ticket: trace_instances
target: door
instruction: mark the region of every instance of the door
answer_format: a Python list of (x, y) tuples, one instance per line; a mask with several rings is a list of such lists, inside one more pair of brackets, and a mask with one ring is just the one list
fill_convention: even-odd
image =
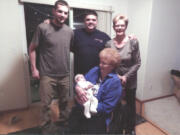
[(0, 30), (1, 28), (0, 35), (1, 38), (0, 43), (0, 63), (1, 61), (0, 68), (0, 112), (9, 110), (16, 109), (24, 108), (28, 106), (30, 102), (29, 101), (29, 82), (28, 78), (29, 78), (27, 62), (26, 52), (24, 46), (26, 46), (25, 28), (24, 19), (24, 12), (23, 5), (20, 5), (18, 1), (13, 1), (9, 2), (5, 0), (1, 0), (0, 5), (1, 13), (6, 13), (6, 15), (4, 14), (0, 14), (0, 18), (5, 18), (1, 20)]

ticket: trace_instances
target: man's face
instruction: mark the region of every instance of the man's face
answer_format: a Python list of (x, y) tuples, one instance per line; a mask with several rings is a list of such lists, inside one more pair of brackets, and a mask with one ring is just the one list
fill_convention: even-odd
[(67, 21), (68, 16), (68, 12), (69, 10), (67, 6), (62, 5), (58, 5), (54, 12), (55, 19), (57, 24), (61, 24), (65, 23), (66, 19)]
[(89, 32), (91, 32), (96, 29), (97, 23), (97, 16), (93, 15), (87, 15), (85, 18), (84, 22), (86, 30)]

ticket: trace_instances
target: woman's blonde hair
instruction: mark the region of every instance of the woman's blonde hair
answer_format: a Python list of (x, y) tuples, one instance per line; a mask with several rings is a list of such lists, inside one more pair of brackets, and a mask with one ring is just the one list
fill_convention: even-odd
[(125, 23), (127, 29), (128, 23), (129, 22), (127, 17), (119, 14), (117, 15), (113, 18), (113, 26), (116, 26), (114, 25), (118, 22), (116, 21), (123, 20)]
[(105, 60), (109, 63), (107, 64), (111, 64), (115, 69), (118, 65), (119, 67), (120, 61), (121, 61), (120, 56), (117, 50), (112, 48), (106, 48), (102, 50), (99, 54), (100, 60), (102, 58), (107, 59)]

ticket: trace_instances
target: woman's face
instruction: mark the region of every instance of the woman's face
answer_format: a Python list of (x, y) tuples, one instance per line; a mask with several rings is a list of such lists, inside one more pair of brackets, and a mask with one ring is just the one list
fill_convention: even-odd
[(101, 73), (102, 75), (106, 75), (110, 73), (111, 73), (114, 68), (114, 66), (107, 61), (107, 59), (100, 57), (100, 65), (99, 63)]
[(118, 20), (114, 25), (113, 27), (115, 31), (117, 36), (120, 36), (125, 35), (126, 27), (125, 21), (123, 20)]

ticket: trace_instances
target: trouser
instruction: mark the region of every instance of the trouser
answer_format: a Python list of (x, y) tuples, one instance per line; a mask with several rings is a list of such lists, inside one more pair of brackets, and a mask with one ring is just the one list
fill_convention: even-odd
[(110, 129), (110, 133), (115, 134), (119, 133), (122, 134), (125, 132), (125, 134), (131, 133), (135, 128), (136, 118), (136, 106), (135, 101), (136, 89), (125, 89), (125, 93), (123, 98), (122, 96), (122, 98), (115, 108), (113, 112), (113, 117), (109, 127)]
[[(53, 130), (52, 127), (53, 122), (51, 120), (51, 112), (50, 105), (53, 100), (54, 99), (58, 98), (59, 102), (59, 110), (60, 108), (59, 120), (65, 123), (65, 121), (66, 123), (69, 116), (69, 113), (70, 111), (68, 107), (68, 101), (70, 85), (69, 82), (70, 81), (69, 76), (60, 77), (54, 78), (46, 76), (42, 76), (40, 79), (40, 91), (39, 89), (41, 101), (42, 104), (41, 119), (40, 125), (42, 129), (46, 129), (51, 128), (50, 130)], [(52, 132), (50, 131), (49, 131), (50, 133)]]
[(129, 132), (130, 132), (135, 129), (136, 119), (136, 104), (135, 100), (136, 96), (136, 88), (132, 89), (126, 89), (125, 92), (126, 92), (125, 99), (127, 103), (128, 112), (127, 123), (127, 129), (125, 129)]
[(84, 116), (83, 109), (83, 108), (77, 105), (78, 106), (75, 106), (72, 110), (71, 114), (70, 115), (69, 123), (70, 125), (69, 124), (70, 130), (70, 134), (105, 134), (106, 132), (106, 126), (105, 119), (105, 115), (99, 114), (97, 114), (93, 116), (89, 119), (88, 119)]

